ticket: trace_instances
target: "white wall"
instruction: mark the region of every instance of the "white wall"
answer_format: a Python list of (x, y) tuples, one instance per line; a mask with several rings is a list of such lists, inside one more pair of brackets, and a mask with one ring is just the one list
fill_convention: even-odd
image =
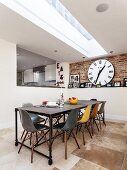
[(4, 126), (2, 125), (8, 125), (9, 127), (10, 123), (14, 120), (14, 114), (15, 98), (16, 77), (16, 45), (14, 44), (12, 44), (2, 40), (0, 40), (0, 127)]
[[(59, 96), (60, 98), (61, 90), (60, 88), (51, 88), (31, 87), (24, 87), (16, 86), (16, 62), (17, 64), (16, 57), (16, 45), (0, 39), (0, 129), (5, 127), (14, 126), (14, 118), (15, 113), (14, 111), (15, 107), (18, 107), (22, 105), (22, 103), (28, 102), (32, 102), (34, 104), (41, 104), (43, 100), (47, 100), (56, 101)], [(64, 94), (66, 94), (66, 90), (64, 88), (63, 90)]]
[[(8, 127), (13, 125), (14, 127), (14, 108), (23, 105), (21, 104), (27, 102), (31, 102), (34, 104), (41, 104), (42, 100), (47, 100), (56, 101), (58, 97), (59, 97), (61, 93), (61, 89), (59, 88), (52, 88), (30, 87), (17, 87), (16, 84), (16, 45), (3, 40), (0, 40), (0, 128)], [(127, 88), (87, 88), (85, 89), (62, 89), (64, 94), (64, 97), (67, 98), (72, 96), (76, 96), (80, 99), (87, 99), (96, 98), (99, 100), (105, 100), (107, 101), (106, 106), (106, 116), (110, 118), (117, 119), (127, 120)]]
[(72, 97), (74, 96), (79, 98), (77, 99), (84, 99), (88, 100), (94, 98), (99, 99), (97, 100), (102, 100), (106, 101), (105, 112), (106, 117), (110, 119), (127, 120), (127, 88), (123, 87), (113, 87), (111, 88), (84, 88), (72, 89), (68, 89), (67, 96), (68, 97)]

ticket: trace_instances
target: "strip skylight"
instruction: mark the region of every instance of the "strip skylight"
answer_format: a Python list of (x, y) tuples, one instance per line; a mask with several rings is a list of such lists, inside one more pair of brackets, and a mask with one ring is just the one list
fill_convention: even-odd
[[(59, 39), (75, 49), (86, 56), (89, 57), (97, 56), (107, 54), (106, 52), (100, 45), (79, 23), (65, 7), (57, 0), (29, 0), (0, 0), (0, 2), (13, 10), (19, 14), (32, 22), (46, 31), (55, 36)], [(58, 5), (59, 3), (59, 8), (53, 8)], [(65, 15), (65, 17), (62, 16)], [(79, 31), (80, 28), (80, 33)]]
[(66, 9), (64, 5), (62, 5), (62, 3), (58, 0), (47, 0), (50, 5), (52, 5), (59, 14), (65, 18), (63, 19), (65, 19), (74, 27), (88, 40), (91, 40), (92, 38), (92, 37), (87, 31), (76, 19), (77, 18), (74, 18), (72, 14)]

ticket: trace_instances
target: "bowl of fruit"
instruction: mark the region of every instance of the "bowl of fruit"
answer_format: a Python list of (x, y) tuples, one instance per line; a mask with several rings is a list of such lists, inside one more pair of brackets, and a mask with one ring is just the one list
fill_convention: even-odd
[(78, 98), (74, 97), (70, 97), (72, 98), (69, 98), (69, 103), (73, 105), (76, 105), (78, 102)]

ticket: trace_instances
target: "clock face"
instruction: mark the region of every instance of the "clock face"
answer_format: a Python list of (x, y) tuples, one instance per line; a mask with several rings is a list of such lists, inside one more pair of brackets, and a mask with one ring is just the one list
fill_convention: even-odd
[(103, 59), (99, 59), (101, 60), (98, 60), (92, 63), (89, 68), (88, 73), (88, 78), (90, 81), (91, 82), (95, 85), (100, 84), (102, 86), (103, 86), (110, 82), (112, 79), (114, 75), (114, 68), (112, 64), (108, 61)]

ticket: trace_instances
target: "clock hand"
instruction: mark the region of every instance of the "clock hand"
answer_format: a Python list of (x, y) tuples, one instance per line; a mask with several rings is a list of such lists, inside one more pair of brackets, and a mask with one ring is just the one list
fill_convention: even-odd
[(105, 64), (100, 71), (99, 69), (99, 72), (96, 79), (95, 84), (96, 84), (101, 73), (105, 67)]

